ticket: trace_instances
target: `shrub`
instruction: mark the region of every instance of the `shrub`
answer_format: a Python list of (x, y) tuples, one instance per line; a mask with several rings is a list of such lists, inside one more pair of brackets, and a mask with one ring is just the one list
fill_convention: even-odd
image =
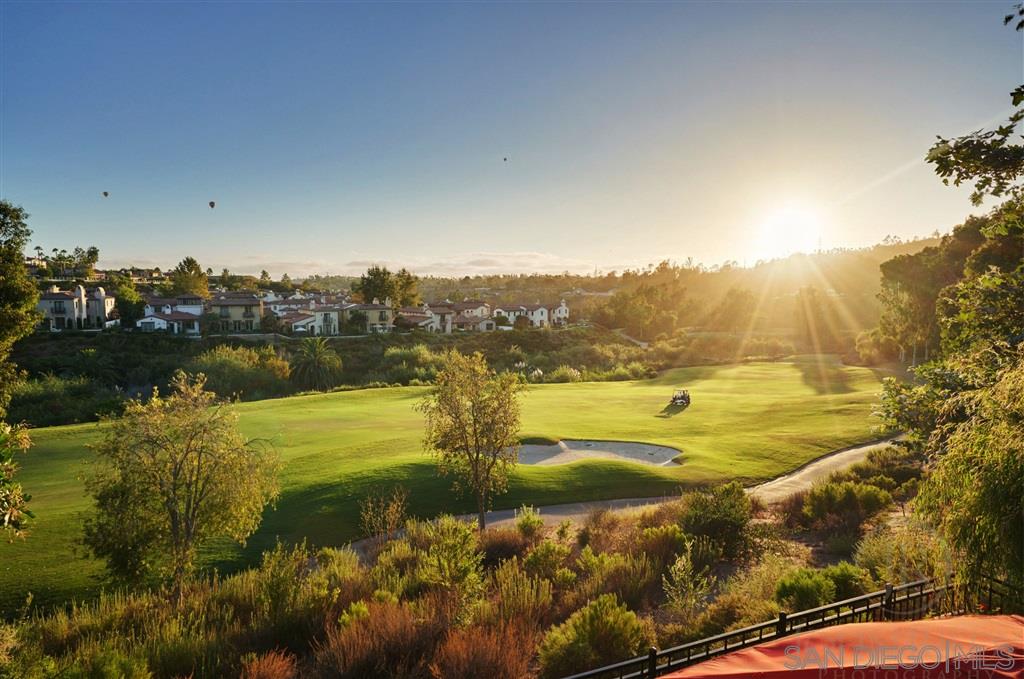
[(542, 624), (551, 617), (553, 598), (551, 581), (543, 578), (531, 576), (525, 571), (516, 558), (505, 562), (494, 571), (492, 577), (494, 599), (491, 609), (496, 620), (506, 624), (513, 623), (522, 628), (534, 627)]
[(843, 600), (862, 595), (870, 591), (871, 587), (871, 581), (870, 576), (866, 569), (854, 565), (846, 561), (841, 562), (821, 569), (821, 573), (832, 582), (835, 587), (835, 595), (837, 600)]
[(745, 532), (752, 517), (752, 509), (750, 500), (740, 483), (734, 481), (708, 490), (695, 492), (684, 498), (684, 507), (680, 520), (685, 532), (698, 536), (707, 536), (720, 544), (725, 557), (736, 557), (744, 546)]
[(905, 582), (928, 578), (945, 578), (953, 571), (952, 556), (948, 547), (932, 530), (913, 522), (898, 529), (883, 528), (868, 534), (858, 543), (854, 555), (854, 563), (867, 571), (876, 584)]
[(527, 572), (536, 576), (550, 579), (554, 578), (557, 571), (563, 567), (570, 554), (569, 548), (565, 545), (548, 540), (544, 540), (536, 545), (527, 555), (524, 561), (524, 566)]
[(838, 528), (850, 533), (857, 533), (865, 521), (879, 513), (892, 503), (892, 499), (889, 493), (874, 486), (848, 481), (838, 483), (832, 482), (816, 483), (809, 491), (805, 500), (804, 513), (816, 526), (824, 528)]
[(291, 392), (289, 381), (290, 369), (287, 362), (277, 356), (269, 346), (258, 349), (220, 345), (201, 353), (187, 365), (187, 371), (193, 374), (204, 373), (207, 378), (206, 387), (224, 398), (240, 397), (245, 400), (258, 400), (282, 395)]
[(636, 546), (638, 552), (649, 556), (661, 571), (675, 561), (677, 556), (684, 551), (687, 545), (685, 535), (680, 527), (674, 523), (661, 526), (646, 528), (642, 532)]
[(389, 495), (382, 492), (369, 495), (360, 505), (360, 512), (361, 526), (366, 536), (378, 540), (393, 537), (406, 519), (409, 492), (401, 486), (395, 486)]
[(672, 564), (662, 581), (666, 599), (666, 606), (676, 615), (687, 618), (692, 618), (703, 606), (714, 584), (714, 578), (708, 574), (707, 568), (695, 565), (691, 552), (692, 541), (684, 546), (684, 550)]
[(836, 600), (836, 585), (819, 570), (811, 568), (800, 568), (782, 578), (778, 583), (775, 594), (775, 599), (782, 605), (792, 611), (811, 609)]
[(772, 555), (764, 558), (758, 563), (740, 571), (724, 583), (719, 594), (701, 615), (694, 626), (696, 637), (711, 636), (731, 629), (735, 629), (772, 619), (780, 609), (775, 599), (777, 583), (791, 568), (791, 564), (780, 557)]
[(314, 656), (317, 674), (322, 677), (355, 678), (370, 677), (420, 678), (428, 676), (427, 661), (434, 653), (443, 636), (443, 626), (431, 615), (418, 615), (409, 604), (375, 603), (369, 605), (369, 614), (343, 626), (330, 627), (324, 641), (316, 646)]
[(565, 365), (561, 365), (546, 375), (546, 381), (550, 383), (563, 383), (578, 382), (582, 381), (583, 377), (581, 372), (575, 368)]
[(419, 578), (429, 587), (446, 592), (450, 603), (458, 602), (456, 615), (461, 616), (467, 612), (469, 604), (481, 593), (483, 586), (482, 554), (478, 550), (478, 536), (476, 530), (468, 524), (449, 516), (443, 516), (428, 525), (428, 548), (420, 561)]
[(588, 513), (578, 534), (577, 540), (580, 547), (590, 546), (596, 552), (614, 551), (628, 543), (625, 533), (627, 527), (622, 517), (605, 508), (596, 508)]
[(515, 521), (516, 528), (526, 539), (532, 542), (541, 537), (544, 527), (544, 522), (539, 513), (533, 507), (524, 505), (517, 513), (516, 523)]
[(103, 415), (114, 415), (123, 412), (124, 396), (94, 380), (83, 376), (61, 377), (51, 374), (47, 374), (38, 378), (16, 382), (13, 387), (7, 417), (9, 422), (25, 422), (33, 426), (38, 427), (94, 421)]
[(775, 505), (775, 509), (783, 525), (787, 528), (791, 529), (807, 527), (809, 519), (804, 512), (804, 506), (807, 495), (807, 490), (799, 490), (785, 497)]
[(624, 606), (618, 603), (613, 595), (603, 595), (574, 613), (563, 623), (550, 629), (539, 646), (539, 658), (542, 677), (554, 678), (582, 671), (629, 658), (642, 652), (653, 637), (650, 627)]
[(517, 628), (468, 628), (451, 631), (438, 650), (430, 667), (431, 675), (437, 679), (478, 679), (485, 677), (496, 679), (525, 679), (530, 676), (530, 665), (533, 654), (533, 636)]
[(505, 528), (501, 529), (488, 529), (479, 535), (480, 549), (483, 554), (483, 565), (488, 568), (492, 568), (509, 559), (523, 556), (529, 546), (529, 541), (517, 530)]
[(243, 663), (240, 679), (293, 679), (299, 675), (294, 656), (285, 652), (275, 650), (253, 658)]
[(577, 561), (580, 578), (566, 602), (570, 605), (574, 602), (581, 603), (603, 594), (614, 594), (627, 605), (637, 609), (650, 598), (654, 591), (656, 583), (656, 572), (647, 556), (643, 554), (606, 553), (596, 554), (587, 546), (582, 551)]

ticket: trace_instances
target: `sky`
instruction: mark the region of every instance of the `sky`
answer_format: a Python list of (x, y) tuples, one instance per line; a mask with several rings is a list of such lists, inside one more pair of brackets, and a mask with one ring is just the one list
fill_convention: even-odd
[(187, 254), (218, 271), (352, 274), (375, 262), (428, 274), (618, 270), (669, 260), (745, 264), (795, 251), (871, 245), (892, 234), (910, 238), (948, 230), (973, 211), (965, 188), (944, 187), (923, 158), (937, 135), (953, 136), (996, 123), (1010, 113), (1009, 92), (1024, 80), (1023, 37), (1000, 23), (1013, 2), (665, 2), (651, 3), (15, 2), (0, 0), (0, 196), (28, 209), (34, 242), (46, 249), (96, 245), (104, 266), (172, 266)]

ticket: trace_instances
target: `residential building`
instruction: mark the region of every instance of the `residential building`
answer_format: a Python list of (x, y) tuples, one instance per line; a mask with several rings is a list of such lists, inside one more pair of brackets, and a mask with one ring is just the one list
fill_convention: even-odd
[(317, 316), (313, 313), (294, 311), (279, 316), (279, 320), (285, 330), (297, 334), (314, 334), (313, 329)]
[(388, 299), (383, 305), (375, 298), (371, 304), (349, 304), (344, 307), (346, 323), (352, 321), (356, 313), (362, 314), (365, 319), (365, 328), (367, 333), (377, 333), (390, 332), (394, 325), (394, 312)]
[(102, 287), (94, 288), (87, 293), (83, 286), (79, 285), (70, 291), (62, 291), (56, 286), (51, 286), (40, 298), (37, 307), (44, 317), (42, 326), (50, 330), (77, 329), (102, 329), (117, 324), (115, 310), (116, 300), (114, 296), (108, 295)]
[(468, 332), (489, 332), (496, 330), (496, 324), (494, 320), (490, 318), (482, 318), (473, 314), (464, 312), (458, 314), (453, 321), (453, 327), (457, 330)]
[(263, 313), (263, 301), (253, 293), (245, 292), (217, 293), (208, 303), (212, 313), (216, 318), (212, 322), (214, 327), (210, 329), (222, 332), (252, 332), (258, 330)]
[(491, 307), (488, 303), (478, 300), (466, 300), (461, 302), (446, 302), (446, 306), (452, 309), (457, 314), (463, 314), (477, 317), (478, 318), (487, 318), (491, 317)]
[(568, 324), (569, 318), (569, 308), (565, 300), (566, 299), (561, 299), (559, 305), (549, 306), (548, 309), (548, 317), (550, 325), (555, 326), (564, 326)]
[(148, 313), (136, 322), (136, 328), (142, 332), (149, 332), (162, 331), (170, 334), (193, 335), (200, 335), (200, 317), (189, 313), (173, 311), (175, 312), (156, 312)]

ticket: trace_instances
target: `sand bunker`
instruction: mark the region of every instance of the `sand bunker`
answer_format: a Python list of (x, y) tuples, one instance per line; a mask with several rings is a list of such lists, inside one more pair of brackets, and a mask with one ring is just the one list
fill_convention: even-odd
[(669, 447), (643, 443), (612, 441), (567, 440), (551, 445), (525, 444), (520, 447), (519, 462), (523, 464), (550, 465), (565, 464), (585, 459), (615, 459), (657, 466), (675, 465), (674, 459), (680, 454), (679, 450)]

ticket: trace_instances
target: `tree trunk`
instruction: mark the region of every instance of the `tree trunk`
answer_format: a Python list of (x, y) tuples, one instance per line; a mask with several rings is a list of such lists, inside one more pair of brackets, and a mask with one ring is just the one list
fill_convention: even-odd
[(478, 528), (481, 533), (485, 528), (485, 515), (486, 497), (484, 493), (478, 493)]

